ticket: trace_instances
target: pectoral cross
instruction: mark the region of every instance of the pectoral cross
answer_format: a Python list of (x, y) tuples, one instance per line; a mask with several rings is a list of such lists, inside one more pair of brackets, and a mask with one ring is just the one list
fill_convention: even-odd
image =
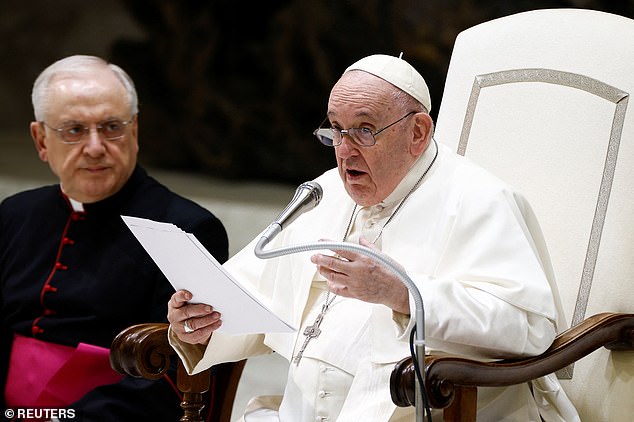
[(330, 304), (331, 303), (327, 302), (322, 306), (322, 308), (312, 325), (306, 327), (303, 333), (304, 336), (306, 336), (305, 340), (297, 354), (293, 359), (293, 362), (298, 365), (303, 355), (304, 351), (308, 344), (313, 338), (317, 338), (320, 334), (321, 330), (319, 327), (322, 321), (324, 316), (327, 311)]

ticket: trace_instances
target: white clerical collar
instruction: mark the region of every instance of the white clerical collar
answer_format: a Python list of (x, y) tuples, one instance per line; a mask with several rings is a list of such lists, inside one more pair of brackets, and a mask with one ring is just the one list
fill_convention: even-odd
[(84, 208), (83, 203), (80, 202), (69, 197), (68, 198), (68, 199), (72, 207), (73, 211), (78, 212), (84, 212)]
[(383, 209), (391, 206), (402, 200), (414, 187), (421, 177), (429, 168), (432, 164), (437, 154), (438, 146), (433, 138), (425, 151), (414, 163), (406, 175), (392, 192), (382, 201), (379, 204)]
[(64, 193), (64, 188), (62, 188), (62, 192), (66, 198), (67, 198), (71, 208), (76, 212), (84, 212), (84, 204), (72, 198), (65, 192)]
[(74, 212), (84, 212), (85, 210), (82, 202), (76, 200), (72, 198), (64, 191), (63, 186), (60, 185), (63, 194), (65, 195), (69, 202)]

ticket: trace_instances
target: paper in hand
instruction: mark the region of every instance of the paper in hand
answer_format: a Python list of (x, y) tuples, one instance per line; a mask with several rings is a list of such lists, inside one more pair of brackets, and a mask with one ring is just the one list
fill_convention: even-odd
[(233, 334), (292, 332), (296, 330), (280, 319), (265, 306), (262, 300), (257, 298), (256, 294), (247, 290), (229, 274), (198, 240), (194, 235), (183, 231), (175, 225), (134, 217), (122, 216), (123, 220), (166, 277), (176, 290), (185, 289), (193, 294), (192, 303), (203, 303), (211, 305), (222, 315), (223, 324), (218, 331)]

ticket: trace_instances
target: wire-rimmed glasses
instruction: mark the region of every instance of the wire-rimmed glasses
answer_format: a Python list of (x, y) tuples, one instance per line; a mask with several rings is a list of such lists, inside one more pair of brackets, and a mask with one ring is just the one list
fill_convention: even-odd
[[(56, 132), (61, 138), (63, 143), (73, 145), (79, 144), (90, 132), (91, 128), (81, 123), (68, 123), (56, 128), (49, 125), (45, 122), (41, 120), (41, 124)], [(127, 126), (135, 120), (134, 116), (126, 121), (119, 119), (110, 119), (100, 122), (95, 125), (96, 131), (109, 141), (117, 141), (124, 137)]]
[(380, 129), (373, 131), (369, 128), (365, 127), (342, 129), (331, 127), (321, 127), (328, 121), (328, 117), (325, 118), (317, 129), (313, 133), (321, 143), (327, 146), (339, 146), (343, 141), (343, 135), (349, 135), (359, 146), (369, 147), (375, 145), (376, 141), (375, 137), (382, 132), (392, 126), (400, 122), (411, 115), (417, 113), (416, 111), (411, 111), (394, 122)]

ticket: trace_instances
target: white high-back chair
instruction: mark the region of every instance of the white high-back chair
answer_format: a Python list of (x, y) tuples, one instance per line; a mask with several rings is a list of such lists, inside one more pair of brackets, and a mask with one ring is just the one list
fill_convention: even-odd
[[(627, 106), (634, 91), (634, 20), (597, 11), (575, 9), (553, 9), (526, 12), (480, 24), (459, 34), (454, 47), (436, 127), (435, 138), (478, 163), (515, 187), (528, 198), (544, 232), (569, 325), (574, 327), (592, 315), (605, 312), (628, 314), (630, 322), (619, 328), (621, 347), (631, 351), (611, 351), (599, 345), (597, 350), (558, 371), (564, 389), (576, 406), (583, 421), (634, 421), (634, 327), (634, 188), (634, 103)], [(472, 371), (458, 366), (452, 374), (442, 376), (447, 385), (460, 384), (458, 372)], [(475, 380), (462, 385), (484, 385)], [(556, 343), (570, 340), (575, 332)]]
[(535, 210), (545, 235), (569, 322), (578, 323), (587, 315), (602, 311), (634, 312), (634, 109), (634, 102), (628, 107), (630, 95), (634, 95), (634, 20), (601, 12), (577, 9), (551, 9), (522, 13), (481, 24), (461, 33), (456, 41), (438, 117), (435, 138), (470, 158), (519, 189), (527, 198)]

